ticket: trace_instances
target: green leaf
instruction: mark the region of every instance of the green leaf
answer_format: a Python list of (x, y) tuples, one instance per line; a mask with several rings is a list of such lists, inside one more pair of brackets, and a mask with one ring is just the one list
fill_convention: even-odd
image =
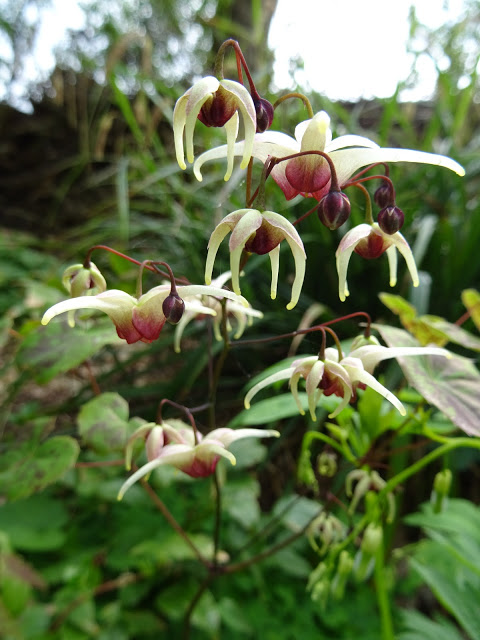
[(450, 621), (443, 617), (439, 618), (435, 621), (414, 610), (403, 610), (401, 614), (402, 621), (401, 625), (405, 630), (398, 635), (398, 640), (462, 640), (463, 637), (458, 630)]
[(39, 326), (24, 339), (17, 356), (17, 364), (21, 369), (30, 371), (37, 382), (41, 384), (48, 382), (58, 375), (76, 367), (97, 353), (105, 344), (118, 344), (120, 340), (116, 334), (111, 322), (99, 322), (96, 326), (86, 330), (80, 327), (70, 328), (64, 320), (57, 322), (51, 322), (46, 327)]
[(115, 451), (123, 451), (130, 432), (129, 425), (129, 407), (127, 401), (117, 393), (109, 392), (95, 397), (84, 405), (80, 411), (77, 419), (79, 434), (86, 445), (103, 454)]
[(8, 451), (0, 457), (0, 484), (2, 488), (2, 493), (10, 500), (16, 500), (27, 497), (41, 490), (60, 479), (66, 471), (74, 466), (79, 453), (79, 446), (76, 440), (68, 436), (55, 436), (42, 442), (35, 440), (28, 440), (15, 449)]
[(470, 313), (470, 316), (475, 324), (478, 330), (480, 330), (480, 294), (477, 290), (473, 289), (468, 289), (463, 291), (461, 295), (462, 301), (465, 306)]
[(65, 534), (63, 530), (68, 521), (67, 511), (59, 501), (43, 495), (28, 498), (24, 500), (0, 506), (0, 527), (9, 537), (12, 547), (22, 551), (49, 551), (57, 549), (63, 545), (65, 540)]
[[(480, 374), (471, 360), (457, 355), (453, 354), (450, 359), (440, 356), (427, 356), (398, 358), (399, 363), (410, 385), (414, 388), (431, 404), (439, 409), (458, 427), (470, 435), (480, 435)], [(410, 346), (419, 346), (418, 342), (408, 333), (400, 329), (384, 325), (374, 325), (389, 347)]]
[[(480, 351), (480, 339), (470, 333), (461, 327), (438, 316), (430, 315), (417, 316), (416, 308), (400, 296), (380, 292), (379, 296), (382, 302), (394, 313), (399, 316), (401, 322), (406, 329), (423, 345), (434, 343), (441, 346), (451, 342), (476, 351)], [(472, 305), (477, 304), (474, 298)]]

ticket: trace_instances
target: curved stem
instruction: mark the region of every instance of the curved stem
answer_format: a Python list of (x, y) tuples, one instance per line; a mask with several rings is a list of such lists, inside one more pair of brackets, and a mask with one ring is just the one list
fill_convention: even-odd
[(180, 536), (190, 548), (198, 559), (206, 568), (210, 567), (209, 562), (205, 559), (200, 551), (187, 534), (152, 488), (143, 478), (140, 482), (152, 501), (162, 514), (170, 525)]
[(374, 580), (377, 599), (381, 622), (381, 636), (382, 640), (395, 640), (391, 612), (391, 608), (385, 576), (384, 553), (383, 543), (378, 550), (375, 559)]
[(299, 92), (291, 92), (277, 99), (273, 106), (275, 110), (282, 102), (292, 98), (297, 98), (301, 100), (306, 108), (310, 119), (314, 117), (313, 110), (311, 104), (309, 100), (306, 96)]
[(163, 421), (162, 414), (162, 409), (164, 404), (168, 404), (184, 412), (187, 416), (190, 422), (194, 434), (195, 444), (196, 446), (199, 442), (198, 431), (195, 420), (193, 416), (191, 411), (185, 406), (177, 403), (168, 399), (164, 398), (159, 404), (157, 415), (157, 423), (161, 425)]

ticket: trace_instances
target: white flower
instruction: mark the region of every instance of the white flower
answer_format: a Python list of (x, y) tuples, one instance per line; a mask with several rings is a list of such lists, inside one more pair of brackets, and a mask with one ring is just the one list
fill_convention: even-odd
[[(334, 164), (340, 188), (362, 167), (381, 162), (410, 162), (431, 164), (447, 168), (462, 176), (466, 173), (458, 163), (446, 156), (408, 149), (382, 148), (367, 138), (355, 135), (344, 135), (332, 140), (329, 115), (322, 110), (312, 118), (297, 125), (294, 138), (280, 132), (270, 131), (255, 135), (251, 155), (263, 163), (270, 157), (282, 158), (303, 151), (321, 151), (327, 153)], [(319, 200), (328, 193), (330, 186), (330, 169), (325, 159), (315, 155), (307, 155), (280, 163), (272, 170), (272, 176), (282, 189), (288, 200), (299, 194), (314, 197)], [(244, 154), (246, 145), (250, 150), (250, 143), (237, 142), (232, 150), (223, 145), (205, 152), (194, 163), (194, 173), (198, 180), (202, 181), (201, 168), (206, 161)]]
[(404, 256), (415, 288), (419, 285), (419, 278), (413, 254), (408, 243), (400, 232), (391, 234), (384, 233), (377, 223), (369, 224), (364, 223), (355, 227), (345, 234), (340, 243), (336, 252), (336, 260), (339, 283), (339, 296), (342, 303), (349, 294), (346, 276), (350, 257), (354, 251), (366, 259), (376, 258), (386, 252), (389, 264), (390, 276), (390, 286), (395, 286), (397, 281), (397, 250)]
[[(46, 311), (42, 319), (42, 324), (47, 325), (52, 318), (62, 313), (79, 309), (96, 309), (107, 314), (115, 324), (118, 336), (130, 343), (141, 341), (149, 343), (157, 339), (166, 321), (162, 306), (164, 301), (170, 295), (171, 285), (156, 286), (138, 299), (120, 290), (109, 290), (93, 296), (80, 296), (58, 303)], [(248, 302), (244, 298), (224, 289), (199, 285), (177, 286), (178, 294), (181, 298), (198, 295), (209, 295), (219, 298), (228, 298), (246, 306)], [(215, 316), (216, 311), (203, 305), (200, 310), (197, 305), (198, 312)], [(186, 302), (186, 311), (190, 305)]]
[(374, 368), (380, 361), (391, 358), (420, 355), (438, 355), (450, 358), (449, 351), (436, 347), (407, 347), (389, 348), (380, 345), (372, 338), (369, 344), (364, 344), (352, 350), (348, 355), (339, 360), (338, 349), (330, 347), (325, 350), (325, 357), (322, 361), (316, 356), (310, 356), (298, 359), (289, 366), (262, 380), (249, 390), (244, 401), (246, 409), (250, 409), (250, 401), (260, 390), (280, 380), (289, 380), (290, 389), (301, 414), (305, 415), (298, 393), (298, 385), (300, 378), (305, 378), (309, 409), (312, 420), (316, 420), (315, 409), (322, 395), (336, 395), (344, 399), (328, 417), (332, 418), (339, 414), (355, 396), (356, 389), (368, 386), (388, 400), (403, 416), (407, 412), (397, 397), (382, 385), (372, 374)]
[(173, 115), (173, 123), (175, 150), (178, 164), (182, 169), (186, 168), (184, 156), (184, 132), (187, 159), (191, 164), (194, 160), (193, 132), (198, 118), (206, 125), (218, 127), (225, 126), (227, 136), (226, 155), (228, 159), (225, 180), (229, 179), (233, 170), (234, 152), (234, 144), (238, 134), (239, 120), (238, 112), (242, 112), (245, 137), (243, 144), (241, 167), (245, 169), (251, 157), (252, 147), (256, 129), (256, 115), (254, 103), (247, 89), (239, 83), (231, 80), (219, 80), (212, 76), (207, 76), (194, 84), (176, 103)]
[(145, 446), (148, 462), (131, 475), (121, 488), (118, 495), (119, 501), (132, 485), (158, 467), (164, 465), (170, 465), (195, 478), (209, 476), (214, 472), (220, 457), (226, 458), (233, 465), (237, 464), (234, 456), (227, 448), (237, 440), (252, 437), (256, 438), (279, 437), (279, 432), (274, 430), (217, 428), (204, 436), (197, 432), (196, 437), (193, 428), (180, 420), (171, 420), (160, 425), (152, 423), (144, 424), (130, 437), (126, 450), (126, 468), (130, 471), (133, 441), (140, 436), (146, 438)]
[(270, 257), (272, 269), (271, 298), (275, 300), (277, 288), (279, 264), (280, 243), (284, 238), (289, 245), (295, 259), (295, 277), (292, 287), (292, 295), (286, 309), (292, 309), (297, 303), (300, 295), (305, 273), (306, 256), (302, 240), (295, 228), (286, 218), (272, 211), (265, 211), (261, 212), (255, 209), (240, 209), (224, 217), (214, 230), (209, 240), (205, 274), (205, 281), (208, 285), (211, 281), (214, 262), (219, 246), (228, 233), (232, 233), (229, 243), (230, 253), (230, 266), (232, 277), (232, 286), (235, 292), (240, 294), (239, 276), (240, 272), (240, 261), (243, 250), (261, 255), (268, 253)]

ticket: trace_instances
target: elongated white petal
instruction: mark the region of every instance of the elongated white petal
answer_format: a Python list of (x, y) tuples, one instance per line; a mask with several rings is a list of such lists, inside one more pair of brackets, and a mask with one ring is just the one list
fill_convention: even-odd
[(328, 153), (342, 148), (351, 147), (379, 148), (379, 145), (367, 138), (362, 136), (351, 134), (347, 134), (333, 139), (330, 143), (326, 145), (325, 150)]
[(365, 166), (379, 162), (408, 162), (428, 164), (439, 166), (449, 169), (461, 176), (465, 175), (464, 169), (455, 161), (445, 156), (419, 151), (406, 149), (384, 148), (354, 148), (352, 149), (343, 149), (331, 152), (330, 156), (334, 163), (340, 185), (346, 183), (351, 176), (359, 169)]
[(325, 362), (318, 360), (313, 365), (306, 379), (306, 390), (308, 398), (308, 404), (311, 417), (313, 421), (316, 421), (316, 415), (315, 411), (316, 407), (317, 394), (318, 386), (321, 380), (325, 370)]
[(184, 331), (187, 325), (194, 319), (197, 314), (195, 312), (186, 310), (178, 324), (175, 326), (174, 339), (173, 346), (176, 353), (181, 353), (181, 340)]
[(353, 366), (343, 365), (349, 374), (352, 381), (353, 382), (357, 381), (367, 385), (377, 392), (390, 402), (402, 415), (406, 415), (406, 411), (403, 405), (393, 393), (392, 393), (380, 383), (378, 381), (373, 375), (362, 369)]
[(336, 252), (336, 263), (339, 282), (339, 299), (343, 302), (349, 294), (347, 284), (347, 271), (350, 258), (357, 244), (364, 238), (368, 237), (372, 230), (371, 225), (365, 224), (360, 224), (349, 231), (342, 239)]
[(391, 236), (389, 236), (392, 242), (398, 250), (403, 256), (405, 260), (412, 279), (413, 284), (414, 288), (419, 286), (419, 278), (415, 261), (410, 247), (408, 243), (400, 232), (397, 232)]
[(273, 300), (276, 298), (278, 282), (279, 268), (280, 244), (269, 252), (272, 273), (271, 286), (271, 299)]
[(210, 462), (216, 456), (226, 458), (232, 465), (236, 465), (236, 457), (229, 451), (225, 447), (222, 443), (216, 443), (212, 441), (206, 442), (206, 438), (202, 442), (195, 447), (195, 458), (202, 462)]
[(225, 447), (229, 447), (235, 441), (246, 438), (256, 438), (279, 437), (280, 433), (275, 430), (256, 429), (252, 428), (234, 429), (225, 428), (219, 428), (212, 431), (204, 437), (204, 442), (212, 440), (217, 440), (222, 443)]
[(110, 290), (93, 296), (81, 296), (63, 301), (56, 304), (46, 311), (42, 319), (42, 324), (45, 325), (49, 323), (51, 319), (60, 314), (71, 310), (86, 309), (94, 309), (102, 311), (108, 315), (122, 314), (126, 312), (130, 312), (137, 304), (137, 299), (124, 292), (119, 290)]
[(364, 345), (350, 352), (349, 357), (354, 357), (360, 359), (367, 371), (372, 372), (378, 363), (384, 360), (392, 358), (397, 358), (407, 356), (421, 356), (430, 355), (441, 356), (451, 358), (451, 354), (448, 350), (438, 347), (387, 347), (379, 345)]
[(214, 76), (208, 76), (195, 83), (189, 92), (189, 98), (186, 107), (185, 136), (186, 155), (188, 162), (192, 163), (194, 160), (193, 133), (197, 120), (199, 112), (206, 101), (216, 92), (220, 85), (219, 81)]
[(295, 371), (291, 377), (289, 382), (290, 390), (294, 399), (298, 409), (301, 415), (306, 415), (304, 410), (299, 396), (298, 389), (298, 385), (299, 381), (302, 376), (301, 372)]
[(238, 112), (236, 111), (224, 126), (226, 131), (227, 143), (227, 169), (224, 178), (225, 182), (229, 180), (232, 174), (234, 165), (234, 159), (235, 155), (234, 150), (235, 142), (238, 134), (239, 120)]
[[(241, 165), (242, 170), (246, 168), (252, 155), (252, 150), (256, 129), (256, 112), (252, 97), (246, 88), (239, 83), (229, 80), (222, 80), (221, 84), (229, 91), (237, 97), (238, 108), (242, 114), (244, 127), (244, 147)], [(232, 162), (233, 164), (233, 155)]]
[(395, 286), (397, 282), (397, 252), (396, 247), (393, 245), (386, 250), (389, 266), (389, 274), (390, 278), (389, 283), (391, 287)]
[(173, 123), (174, 141), (176, 157), (178, 163), (181, 169), (185, 170), (186, 166), (184, 156), (184, 146), (183, 135), (186, 119), (186, 111), (188, 99), (188, 95), (184, 94), (176, 103), (173, 114)]
[(250, 409), (250, 401), (258, 392), (271, 384), (281, 380), (285, 380), (289, 379), (296, 369), (293, 367), (289, 367), (273, 374), (270, 376), (259, 382), (250, 389), (246, 395), (244, 401), (244, 405), (246, 409)]
[(209, 240), (205, 271), (205, 281), (207, 285), (211, 285), (213, 268), (218, 248), (231, 229), (229, 225), (221, 222), (214, 230), (211, 235)]

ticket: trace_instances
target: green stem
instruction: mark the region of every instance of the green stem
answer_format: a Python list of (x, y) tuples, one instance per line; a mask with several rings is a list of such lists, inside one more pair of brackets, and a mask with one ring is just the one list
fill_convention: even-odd
[(381, 636), (382, 640), (395, 640), (390, 603), (385, 577), (384, 553), (383, 544), (382, 544), (376, 555), (375, 562), (374, 579), (377, 598), (377, 602), (379, 610), (381, 622)]

